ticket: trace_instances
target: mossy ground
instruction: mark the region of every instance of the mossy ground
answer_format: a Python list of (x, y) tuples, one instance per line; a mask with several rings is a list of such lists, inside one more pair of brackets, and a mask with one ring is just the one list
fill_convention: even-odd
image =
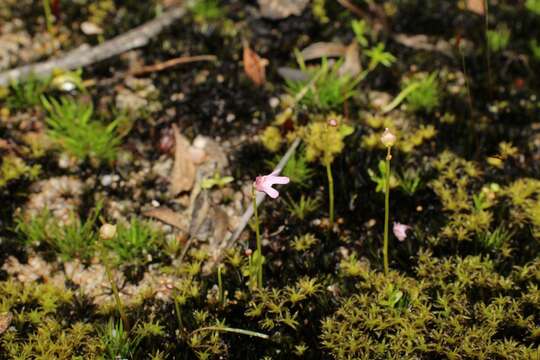
[[(371, 5), (350, 1), (370, 15), (360, 22), (353, 12), (334, 1), (314, 0), (298, 15), (276, 20), (259, 17), (257, 1), (200, 1), (182, 18), (143, 48), (72, 73), (56, 73), (47, 79), (31, 79), (0, 90), (0, 359), (146, 358), (159, 359), (225, 358), (230, 359), (540, 359), (540, 99), (538, 50), (532, 45), (540, 38), (540, 19), (533, 1), (507, 3), (491, 1), (483, 14), (467, 10), (472, 1), (374, 1)], [(0, 6), (0, 39), (13, 32), (17, 51), (0, 48), (0, 65), (6, 68), (59, 55), (86, 42), (95, 45), (164, 12), (166, 1), (59, 1), (54, 32), (49, 35), (38, 1), (7, 1)], [(264, 289), (253, 289), (254, 268), (247, 253), (256, 247), (253, 222), (234, 246), (224, 251), (219, 270), (209, 267), (222, 238), (212, 239), (220, 212), (214, 208), (203, 214), (204, 201), (221, 206), (232, 223), (250, 203), (250, 186), (255, 176), (268, 173), (296, 137), (303, 141), (285, 171), (292, 184), (280, 187), (281, 198), (265, 201), (260, 209), (264, 257)], [(168, 175), (174, 152), (173, 124), (191, 141), (201, 134), (217, 141), (219, 154), (227, 154), (228, 165), (203, 175), (214, 180), (191, 205), (188, 194), (170, 196)], [(337, 79), (342, 63), (338, 62), (322, 83), (314, 80), (305, 97), (294, 98), (325, 65), (327, 60), (309, 60), (300, 80), (284, 81), (281, 66), (298, 70), (298, 50), (322, 41), (360, 45), (361, 75)], [(405, 241), (390, 237), (390, 273), (384, 276), (382, 250), (386, 151), (379, 139), (385, 127), (398, 135), (391, 162), (390, 220), (412, 226)], [(186, 234), (147, 216), (149, 210), (163, 205), (179, 213), (193, 206), (202, 213), (204, 226), (187, 225), (200, 237), (180, 262)], [(141, 64), (150, 65), (183, 55), (215, 54), (217, 62), (196, 62), (132, 78), (127, 74)], [(241, 58), (245, 44), (269, 61), (265, 85), (256, 87), (245, 73)], [(329, 224), (327, 164), (333, 172), (336, 224)], [(85, 126), (93, 131), (69, 131), (73, 115), (88, 112)], [(85, 35), (78, 29), (85, 20), (103, 29), (102, 36)], [(99, 230), (102, 223), (117, 224), (116, 233), (108, 242)], [(70, 105), (51, 112), (50, 98)], [(73, 85), (75, 89), (66, 94), (62, 88)]]

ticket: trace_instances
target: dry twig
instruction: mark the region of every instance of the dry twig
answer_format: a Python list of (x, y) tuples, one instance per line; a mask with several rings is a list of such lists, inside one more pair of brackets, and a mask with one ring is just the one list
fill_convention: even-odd
[(35, 64), (28, 65), (13, 69), (0, 73), (0, 85), (6, 85), (13, 81), (19, 81), (31, 75), (40, 76), (47, 76), (55, 69), (71, 70), (86, 66), (109, 58), (139, 47), (145, 46), (148, 42), (165, 28), (184, 15), (186, 11), (184, 6), (179, 6), (170, 9), (159, 17), (152, 20), (125, 33), (94, 47), (84, 45), (76, 49), (69, 52), (62, 57)]

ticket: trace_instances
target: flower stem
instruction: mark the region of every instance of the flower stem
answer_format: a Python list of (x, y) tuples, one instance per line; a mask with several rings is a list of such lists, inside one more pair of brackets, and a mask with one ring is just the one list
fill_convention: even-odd
[(179, 328), (181, 330), (183, 326), (182, 321), (181, 314), (180, 305), (177, 299), (175, 297), (174, 299), (175, 307), (175, 311)]
[(218, 266), (218, 280), (219, 296), (219, 300), (220, 304), (223, 304), (224, 300), (223, 286), (222, 281), (222, 266), (220, 263)]
[(52, 34), (53, 28), (53, 24), (52, 13), (50, 4), (50, 0), (42, 0), (47, 28), (48, 32)]
[(329, 216), (330, 228), (332, 228), (334, 223), (334, 185), (331, 167), (331, 163), (329, 161), (325, 163), (327, 173), (329, 192)]
[(103, 252), (104, 263), (106, 274), (111, 286), (117, 309), (119, 313), (123, 323), (125, 329), (129, 331), (129, 323), (123, 304), (119, 295), (119, 292), (113, 277), (112, 274), (109, 262), (107, 255)]
[[(254, 187), (252, 190), (253, 206), (255, 223), (256, 239), (257, 251), (260, 259), (262, 259), (262, 248), (260, 235), (259, 220), (257, 207), (256, 194)], [(257, 282), (257, 287), (262, 288), (263, 277), (262, 276), (262, 261), (258, 261)]]
[(390, 167), (391, 153), (391, 147), (387, 147), (386, 165), (385, 184), (385, 211), (384, 234), (383, 252), (384, 262), (384, 269), (385, 275), (388, 275), (389, 270), (388, 253), (388, 242), (389, 220), (389, 203), (390, 181), (390, 175), (391, 171)]

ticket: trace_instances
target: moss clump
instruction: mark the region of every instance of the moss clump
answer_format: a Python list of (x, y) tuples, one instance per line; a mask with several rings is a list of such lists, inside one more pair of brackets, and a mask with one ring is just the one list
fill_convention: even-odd
[(351, 134), (354, 130), (353, 128), (345, 124), (339, 124), (343, 121), (340, 117), (333, 114), (330, 114), (326, 119), (335, 121), (340, 125), (336, 126), (329, 125), (327, 121), (317, 121), (317, 119), (307, 126), (303, 135), (304, 140), (306, 144), (305, 152), (307, 161), (312, 162), (318, 160), (324, 165), (332, 163), (335, 157), (343, 151), (345, 145), (344, 138)]
[(23, 177), (27, 177), (31, 180), (35, 180), (41, 172), (41, 165), (34, 165), (30, 166), (25, 163), (22, 159), (15, 155), (8, 155), (3, 158), (1, 167), (0, 168), (0, 188), (6, 186), (9, 182)]
[(512, 221), (516, 227), (521, 228), (528, 224), (531, 226), (532, 233), (535, 238), (540, 239), (540, 181), (536, 179), (526, 178), (522, 178), (515, 181), (503, 189), (503, 194), (510, 199), (512, 206), (510, 210), (510, 214)]
[(277, 152), (280, 148), (283, 140), (280, 132), (278, 128), (274, 126), (268, 126), (263, 132), (261, 136), (261, 140), (263, 145), (271, 152)]
[(341, 306), (334, 314), (323, 321), (321, 338), (322, 344), (337, 359), (361, 359), (461, 358), (518, 359), (534, 358), (539, 350), (533, 345), (537, 328), (534, 313), (539, 311), (540, 295), (534, 286), (526, 280), (518, 284), (514, 281), (524, 270), (536, 272), (538, 264), (514, 270), (508, 277), (498, 274), (492, 261), (475, 256), (463, 258), (437, 259), (428, 252), (421, 252), (416, 270), (417, 279), (394, 273), (386, 277), (365, 267), (359, 267), (357, 271), (347, 273), (356, 276), (358, 293), (344, 300)]
[(474, 198), (474, 182), (480, 178), (481, 174), (476, 164), (460, 158), (451, 152), (445, 151), (433, 162), (433, 166), (438, 172), (438, 176), (429, 185), (438, 196), (441, 202), (443, 210), (448, 213), (448, 220), (442, 230), (442, 236), (446, 239), (454, 239), (459, 241), (470, 240), (474, 234), (479, 234), (489, 229), (493, 218), (493, 214), (489, 209), (493, 203), (493, 199), (481, 193)]

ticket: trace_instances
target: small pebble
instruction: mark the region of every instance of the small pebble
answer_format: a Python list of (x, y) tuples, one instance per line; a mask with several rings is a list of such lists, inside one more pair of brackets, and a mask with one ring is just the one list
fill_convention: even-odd
[(269, 104), (271, 108), (275, 108), (279, 106), (280, 101), (279, 98), (275, 97), (273, 97), (269, 99)]

